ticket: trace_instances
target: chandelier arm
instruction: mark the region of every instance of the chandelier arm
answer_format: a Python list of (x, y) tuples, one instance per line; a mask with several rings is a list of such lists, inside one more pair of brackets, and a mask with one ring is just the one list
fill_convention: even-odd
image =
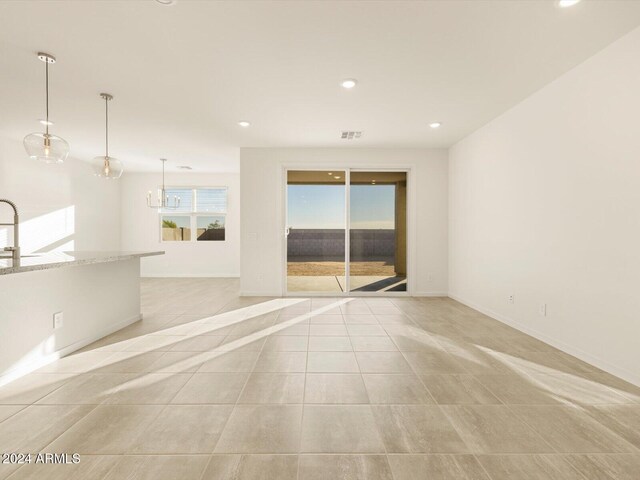
[(162, 185), (158, 192), (158, 203), (154, 205), (151, 201), (151, 191), (148, 192), (146, 200), (147, 206), (154, 209), (173, 210), (180, 208), (180, 197), (175, 196), (171, 203), (169, 197), (166, 192), (165, 177), (165, 164), (167, 160), (163, 158), (159, 159), (162, 163)]

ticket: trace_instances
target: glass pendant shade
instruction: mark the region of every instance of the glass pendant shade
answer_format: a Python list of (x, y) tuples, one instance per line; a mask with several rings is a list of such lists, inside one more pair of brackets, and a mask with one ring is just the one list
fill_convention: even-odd
[(26, 136), (23, 141), (24, 147), (30, 159), (37, 160), (50, 164), (63, 163), (66, 159), (69, 153), (69, 145), (65, 140), (58, 136), (46, 133), (32, 133)]
[(91, 162), (94, 169), (94, 174), (99, 177), (109, 179), (116, 179), (120, 178), (123, 172), (123, 166), (121, 161), (113, 157), (102, 156), (98, 156), (93, 158)]
[(49, 65), (57, 62), (54, 56), (47, 53), (38, 52), (37, 57), (45, 63), (46, 121), (43, 123), (46, 125), (44, 133), (33, 133), (26, 136), (23, 141), (24, 147), (30, 159), (37, 160), (50, 164), (59, 164), (65, 161), (69, 153), (69, 144), (62, 138), (49, 133), (49, 125), (53, 124), (49, 120)]
[(100, 96), (105, 102), (105, 155), (94, 157), (91, 162), (94, 169), (94, 174), (100, 178), (111, 179), (116, 179), (120, 178), (123, 172), (123, 165), (121, 161), (113, 157), (109, 156), (109, 113), (108, 105), (109, 101), (113, 100), (113, 95), (106, 93), (101, 93)]

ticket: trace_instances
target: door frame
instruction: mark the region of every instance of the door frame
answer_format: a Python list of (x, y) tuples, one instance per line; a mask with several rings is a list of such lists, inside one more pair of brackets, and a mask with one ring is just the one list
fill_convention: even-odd
[[(415, 210), (414, 165), (363, 165), (308, 164), (300, 165), (294, 164), (282, 164), (281, 180), (282, 200), (281, 222), (282, 254), (282, 273), (281, 278), (283, 296), (292, 297), (394, 297), (412, 296), (415, 289), (414, 282), (415, 248)], [(345, 281), (346, 291), (340, 292), (289, 292), (287, 288), (287, 237), (286, 233), (288, 216), (288, 171), (345, 171)], [(406, 210), (407, 234), (407, 276), (407, 290), (403, 292), (390, 292), (386, 291), (372, 292), (350, 292), (350, 178), (352, 172), (407, 172), (407, 206)]]

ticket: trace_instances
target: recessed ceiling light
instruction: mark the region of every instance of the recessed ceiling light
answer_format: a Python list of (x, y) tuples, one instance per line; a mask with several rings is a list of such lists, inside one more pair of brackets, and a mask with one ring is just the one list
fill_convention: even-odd
[(558, 6), (561, 8), (565, 8), (573, 6), (580, 2), (582, 0), (558, 0)]
[(328, 172), (328, 175), (332, 176), (334, 174), (332, 172)]
[(40, 119), (38, 120), (42, 125), (46, 125), (50, 126), (54, 125), (54, 122), (49, 120), (49, 121), (45, 119)]
[(341, 86), (346, 89), (351, 89), (355, 87), (357, 83), (357, 80), (355, 79), (345, 79), (341, 82)]
[(170, 6), (175, 5), (177, 0), (154, 0), (158, 3), (164, 6)]
[(251, 125), (250, 122), (246, 121), (239, 121), (238, 124), (240, 126), (246, 128), (250, 126)]
[(439, 128), (442, 125), (441, 122), (433, 122), (428, 125), (433, 129)]
[(338, 180), (342, 177), (339, 176), (334, 176), (334, 179)]

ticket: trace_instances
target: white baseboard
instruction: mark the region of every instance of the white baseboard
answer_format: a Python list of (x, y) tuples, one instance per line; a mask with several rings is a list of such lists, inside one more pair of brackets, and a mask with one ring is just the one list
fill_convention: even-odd
[(173, 273), (169, 274), (141, 274), (141, 278), (238, 278), (241, 276), (238, 274), (201, 274), (203, 273), (195, 274), (176, 274)]
[(0, 375), (0, 386), (4, 385), (12, 381), (36, 370), (51, 363), (100, 339), (125, 327), (142, 319), (142, 314), (138, 314), (126, 320), (108, 326), (85, 338), (35, 360), (18, 366)]
[(70, 345), (58, 351), (64, 356), (69, 354), (104, 337), (136, 322), (142, 320), (143, 316), (141, 313), (126, 320), (117, 323), (104, 328), (92, 335)]
[[(280, 297), (284, 295), (279, 291), (264, 292), (256, 291), (241, 291), (239, 295), (242, 296), (257, 296)], [(406, 297), (448, 297), (448, 292), (435, 292), (412, 292)], [(299, 295), (291, 295), (291, 297), (301, 296), (316, 297), (335, 297), (335, 294), (328, 292), (325, 294), (319, 293), (315, 293), (311, 295), (306, 295), (300, 291)], [(402, 295), (384, 295), (385, 292), (381, 292), (380, 297), (386, 297), (384, 298), (404, 296)], [(377, 295), (362, 295), (358, 298), (370, 298)]]
[(238, 294), (241, 296), (260, 297), (281, 297), (283, 296), (281, 291), (273, 291), (269, 292), (269, 291), (265, 292), (257, 291), (242, 291)]
[(635, 372), (631, 372), (612, 363), (572, 345), (565, 343), (527, 326), (517, 321), (474, 303), (456, 294), (449, 293), (449, 297), (461, 303), (478, 311), (529, 335), (594, 366), (635, 385), (640, 387), (640, 375)]

